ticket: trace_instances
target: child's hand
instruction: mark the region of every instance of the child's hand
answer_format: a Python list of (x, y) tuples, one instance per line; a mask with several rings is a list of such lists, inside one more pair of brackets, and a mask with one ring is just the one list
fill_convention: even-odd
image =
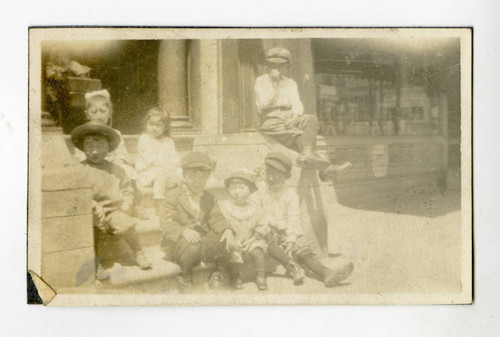
[(96, 215), (100, 222), (104, 222), (106, 216), (104, 210), (101, 205), (97, 204), (95, 204), (93, 210), (95, 215)]
[(292, 256), (292, 252), (295, 245), (295, 243), (293, 242), (288, 242), (285, 247), (284, 252), (291, 257)]
[(268, 233), (269, 232), (269, 228), (268, 227), (263, 225), (260, 225), (256, 227), (254, 231), (254, 237), (260, 239), (264, 238)]
[(290, 119), (286, 122), (285, 127), (287, 129), (289, 129), (295, 126), (299, 117), (299, 115), (297, 114), (292, 113)]
[(237, 246), (237, 244), (232, 231), (230, 229), (226, 229), (223, 233), (221, 237), (220, 242), (225, 242), (225, 247), (226, 251), (229, 251), (234, 250)]

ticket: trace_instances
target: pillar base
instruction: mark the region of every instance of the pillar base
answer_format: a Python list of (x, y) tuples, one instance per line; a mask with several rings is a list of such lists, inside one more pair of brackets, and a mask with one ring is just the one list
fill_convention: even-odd
[(189, 117), (185, 116), (171, 116), (170, 125), (171, 129), (188, 129), (193, 128), (193, 126), (191, 122)]

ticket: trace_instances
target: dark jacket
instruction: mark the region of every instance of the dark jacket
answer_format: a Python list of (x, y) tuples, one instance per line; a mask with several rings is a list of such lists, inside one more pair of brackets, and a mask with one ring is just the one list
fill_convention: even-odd
[(188, 193), (185, 186), (181, 185), (172, 190), (167, 193), (159, 211), (160, 226), (163, 233), (163, 238), (169, 241), (177, 242), (186, 228), (193, 229), (203, 234), (212, 231), (220, 235), (227, 229), (232, 229), (231, 225), (227, 222), (216, 203), (213, 195), (205, 191), (200, 200), (200, 206), (201, 212), (197, 218), (190, 202)]

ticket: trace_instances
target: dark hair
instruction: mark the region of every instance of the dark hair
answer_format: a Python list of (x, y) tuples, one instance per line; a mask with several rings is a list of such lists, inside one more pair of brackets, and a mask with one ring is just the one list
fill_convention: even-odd
[(166, 137), (170, 136), (170, 117), (168, 113), (162, 109), (158, 107), (152, 107), (147, 113), (143, 119), (143, 128), (145, 129), (147, 123), (151, 117), (155, 116), (159, 116), (164, 124), (165, 126), (164, 132), (162, 133), (162, 137)]

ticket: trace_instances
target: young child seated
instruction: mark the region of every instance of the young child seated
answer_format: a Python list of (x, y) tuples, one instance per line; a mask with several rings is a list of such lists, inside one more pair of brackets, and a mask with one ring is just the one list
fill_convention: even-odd
[[(215, 164), (206, 154), (198, 152), (190, 152), (182, 159), (181, 164), (184, 180), (179, 185), (167, 193), (159, 209), (160, 224), (163, 232), (163, 239), (162, 246), (166, 253), (165, 258), (175, 262), (181, 267), (181, 275), (177, 278), (181, 291), (188, 292), (193, 283), (192, 276), (194, 267), (198, 266), (201, 262), (215, 262), (220, 269), (236, 270), (230, 262), (230, 257), (235, 248), (234, 231), (231, 224), (227, 222), (214, 199), (214, 196), (204, 189)], [(215, 282), (211, 285), (216, 288), (221, 285)], [(218, 279), (212, 276), (212, 280)]]
[[(85, 112), (87, 120), (94, 123), (102, 125), (110, 126), (113, 113), (113, 108), (109, 92), (106, 90), (99, 90), (91, 92), (85, 94)], [(129, 158), (129, 154), (123, 142), (121, 133), (115, 129), (114, 130), (119, 136), (120, 141), (117, 147), (106, 156), (106, 160), (122, 167), (125, 171), (131, 181), (135, 196), (134, 201), (134, 205), (132, 205), (132, 211), (133, 215), (141, 219), (148, 219), (147, 214), (140, 208), (139, 203), (141, 195), (137, 188), (137, 174), (130, 162)], [(83, 152), (76, 150), (75, 155), (77, 160), (81, 161), (85, 159), (85, 155)]]
[(167, 113), (158, 108), (152, 108), (147, 114), (144, 120), (144, 133), (139, 137), (137, 149), (139, 155), (135, 167), (138, 174), (138, 178), (137, 182), (139, 187), (146, 187), (153, 186), (154, 194), (154, 199), (158, 210), (159, 204), (164, 198), (166, 188), (172, 188), (180, 181), (181, 177), (180, 160), (175, 148), (174, 142), (169, 136), (169, 117)]
[(321, 263), (315, 256), (312, 250), (309, 246), (302, 246), (297, 243), (302, 234), (302, 226), (301, 222), (299, 200), (296, 191), (286, 185), (286, 181), (291, 175), (292, 162), (286, 155), (280, 152), (271, 152), (265, 158), (265, 183), (266, 187), (262, 194), (262, 206), (272, 231), (272, 235), (268, 238), (281, 246), (288, 255), (292, 256), (295, 261), (321, 277), (326, 287), (330, 287), (335, 286), (338, 282), (347, 278), (352, 272), (354, 267), (352, 263), (348, 263), (335, 270), (330, 269)]
[[(231, 224), (236, 233), (235, 237), (245, 260), (250, 260), (253, 264), (256, 275), (256, 283), (259, 290), (267, 290), (265, 266), (265, 253), (267, 252), (287, 269), (291, 273), (294, 278), (294, 283), (301, 283), (304, 278), (303, 270), (286, 254), (281, 247), (272, 240), (267, 241), (270, 230), (268, 226), (261, 207), (260, 201), (255, 193), (257, 189), (252, 176), (243, 171), (236, 171), (225, 179), (226, 193), (218, 202), (219, 207), (226, 218)], [(233, 284), (236, 289), (242, 289), (242, 282), (240, 278), (236, 277)]]
[(142, 269), (149, 269), (152, 265), (142, 250), (135, 230), (138, 220), (130, 215), (133, 199), (133, 189), (129, 179), (123, 168), (105, 159), (107, 154), (118, 146), (120, 139), (119, 134), (111, 128), (105, 125), (90, 122), (74, 129), (71, 134), (72, 143), (79, 149), (85, 153), (86, 159), (81, 163), (89, 168), (89, 179), (92, 187), (93, 209), (94, 226), (98, 230), (121, 236), (133, 251), (136, 263)]

